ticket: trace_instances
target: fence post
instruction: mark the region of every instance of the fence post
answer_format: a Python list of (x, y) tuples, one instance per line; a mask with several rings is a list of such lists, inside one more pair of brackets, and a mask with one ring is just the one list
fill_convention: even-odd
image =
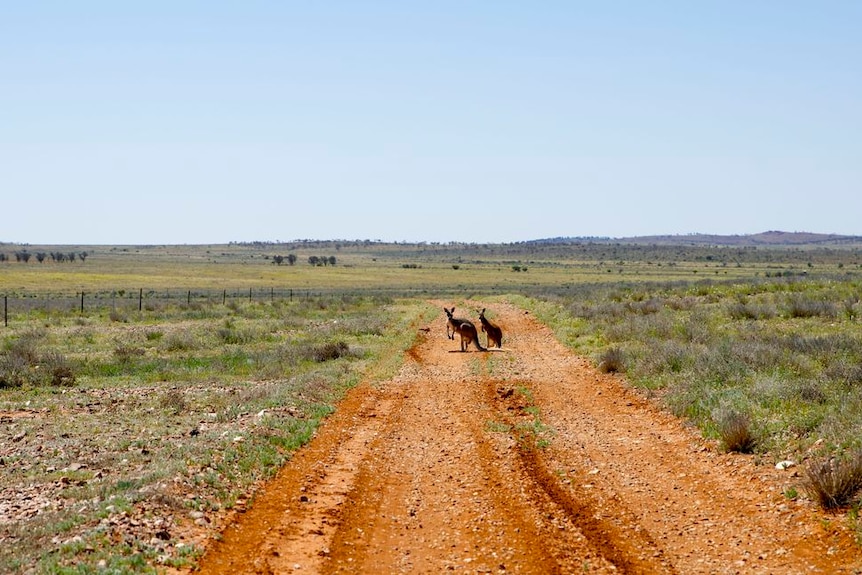
[(142, 309), (142, 295), (143, 291), (141, 287), (139, 293), (139, 313)]
[(223, 292), (223, 305), (225, 305), (226, 301), (226, 289), (224, 289)]
[(252, 299), (252, 289), (250, 286), (249, 291), (249, 300), (251, 303)]
[(8, 327), (8, 295), (4, 295), (4, 326)]
[(83, 314), (84, 312), (84, 296), (85, 294), (83, 290), (82, 289), (81, 296), (80, 309), (80, 313)]
[(191, 290), (188, 290), (187, 297), (187, 304), (190, 305), (191, 297)]

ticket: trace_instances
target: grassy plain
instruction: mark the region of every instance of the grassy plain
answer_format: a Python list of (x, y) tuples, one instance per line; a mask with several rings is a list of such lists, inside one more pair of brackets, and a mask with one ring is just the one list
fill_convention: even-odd
[[(441, 312), (426, 303), (427, 298), (502, 297), (532, 310), (556, 330), (560, 340), (603, 367), (625, 373), (631, 383), (700, 426), (705, 435), (727, 440), (726, 422), (742, 422), (754, 441), (745, 445), (765, 462), (843, 457), (862, 446), (862, 258), (858, 247), (733, 248), (607, 244), (544, 245), (384, 244), (373, 242), (298, 242), (289, 244), (239, 244), (204, 246), (26, 246), (28, 252), (88, 252), (85, 261), (0, 261), (0, 294), (8, 303), (7, 324), (0, 329), (0, 571), (53, 573), (140, 572), (194, 561), (200, 547), (183, 538), (183, 524), (205, 520), (208, 512), (243, 507), (253, 486), (270, 475), (309, 437), (346, 389), (362, 379), (382, 380), (397, 369), (401, 354), (412, 342), (418, 326)], [(308, 259), (333, 257), (336, 265), (312, 266)], [(297, 255), (296, 264), (274, 264), (275, 256)], [(83, 313), (76, 302), (81, 291), (91, 297)], [(9, 255), (23, 247), (0, 245)]]
[[(391, 244), (335, 241), (280, 244), (250, 244), (163, 246), (26, 246), (29, 253), (87, 252), (87, 260), (57, 263), (47, 259), (40, 264), (32, 257), (27, 264), (12, 261), (12, 253), (22, 247), (4, 247), (10, 261), (0, 262), (0, 294), (38, 293), (64, 291), (195, 289), (222, 290), (291, 288), (297, 290), (378, 290), (441, 293), (475, 290), (496, 293), (591, 283), (610, 283), (632, 281), (662, 281), (733, 280), (789, 274), (829, 273), (850, 275), (862, 272), (862, 249), (846, 246), (842, 248), (730, 248), (691, 246), (646, 246), (619, 244), (578, 244), (564, 245), (524, 244)], [(336, 257), (336, 265), (309, 266), (309, 257)], [(297, 255), (296, 264), (274, 265), (274, 256)]]

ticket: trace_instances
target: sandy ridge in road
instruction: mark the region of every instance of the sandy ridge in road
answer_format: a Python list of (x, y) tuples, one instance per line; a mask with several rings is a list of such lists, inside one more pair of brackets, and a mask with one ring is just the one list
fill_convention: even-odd
[[(470, 302), (470, 308), (487, 310), (504, 328), (504, 350), (490, 353), (460, 353), (458, 342), (446, 339), (442, 302), (435, 302), (442, 311), (410, 351), (398, 376), (376, 387), (362, 385), (351, 391), (313, 441), (300, 452), (209, 549), (201, 564), (201, 573), (499, 573), (851, 573), (862, 566), (862, 555), (839, 521), (816, 510), (810, 503), (785, 500), (782, 488), (795, 481), (789, 471), (776, 471), (771, 465), (755, 466), (751, 457), (718, 453), (692, 430), (625, 387), (618, 378), (597, 373), (588, 362), (565, 349), (545, 326), (513, 305)], [(536, 449), (518, 438), (535, 427), (536, 417), (551, 430), (547, 447)]]

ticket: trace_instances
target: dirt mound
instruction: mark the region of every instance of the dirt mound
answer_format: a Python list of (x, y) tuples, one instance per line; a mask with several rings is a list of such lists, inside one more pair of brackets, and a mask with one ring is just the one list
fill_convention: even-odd
[(377, 387), (362, 385), (352, 390), (310, 445), (300, 451), (245, 512), (237, 513), (218, 541), (213, 541), (201, 563), (200, 573), (438, 573), (450, 570), (467, 573), (853, 573), (862, 566), (862, 555), (839, 518), (820, 513), (810, 502), (788, 500), (782, 495), (787, 486), (800, 483), (792, 471), (754, 463), (753, 457), (721, 454), (690, 429), (622, 385), (618, 377), (601, 374), (558, 343), (547, 328), (513, 306), (476, 304), (473, 308), (489, 307), (504, 331), (505, 348), (494, 352), (459, 352), (459, 343), (446, 338), (445, 315), (422, 331), (398, 376)]

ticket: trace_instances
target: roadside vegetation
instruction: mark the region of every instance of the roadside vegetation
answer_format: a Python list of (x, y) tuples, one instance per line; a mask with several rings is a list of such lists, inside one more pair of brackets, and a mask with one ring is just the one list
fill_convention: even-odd
[(862, 480), (862, 334), (862, 282), (854, 279), (795, 277), (762, 278), (745, 282), (639, 283), (582, 286), (579, 290), (544, 294), (540, 299), (519, 301), (555, 328), (559, 338), (580, 353), (592, 357), (599, 370), (624, 374), (628, 382), (699, 428), (725, 450), (754, 454), (767, 462), (791, 461), (804, 466), (803, 489), (826, 509), (856, 505)]
[(206, 523), (213, 512), (244, 508), (256, 484), (274, 474), (296, 448), (307, 442), (344, 392), (364, 378), (374, 381), (394, 375), (402, 352), (413, 342), (416, 320), (430, 311), (421, 303), (398, 303), (384, 298), (341, 295), (273, 302), (202, 306), (180, 304), (116, 318), (111, 311), (91, 316), (53, 312), (3, 330), (0, 342), (0, 572), (80, 573), (137, 572), (187, 564), (201, 552), (197, 542), (184, 537), (189, 523)]

